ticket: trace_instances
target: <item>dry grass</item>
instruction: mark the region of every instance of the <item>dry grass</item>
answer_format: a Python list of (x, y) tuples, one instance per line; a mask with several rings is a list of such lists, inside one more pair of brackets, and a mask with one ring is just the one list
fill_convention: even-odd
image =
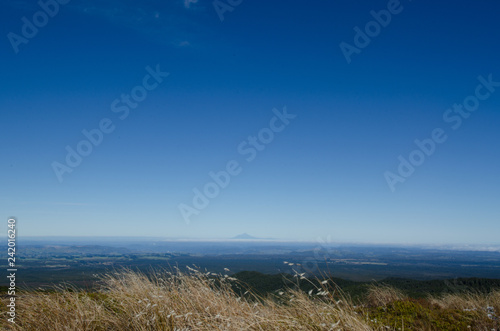
[(371, 285), (368, 290), (367, 299), (367, 304), (373, 307), (381, 306), (385, 306), (389, 304), (394, 302), (399, 301), (406, 299), (406, 296), (399, 290), (393, 287), (386, 285)]
[[(498, 321), (498, 328), (495, 330), (500, 330), (500, 291), (499, 290), (486, 294), (471, 293), (461, 294), (449, 294), (439, 298), (430, 298), (429, 301), (442, 309), (451, 309), (470, 312), (484, 316), (484, 315), (488, 316), (488, 319), (493, 319)], [(485, 330), (491, 330), (491, 328), (484, 327)]]
[[(147, 276), (141, 273), (124, 271), (104, 276), (102, 289), (96, 293), (91, 293), (63, 290), (50, 293), (39, 292), (22, 294), (17, 300), (17, 324), (15, 329), (22, 330), (175, 330), (372, 330), (359, 314), (355, 313), (352, 304), (331, 300), (325, 288), (319, 288), (320, 296), (316, 292), (311, 294), (290, 290), (280, 296), (281, 303), (271, 298), (243, 298), (236, 295), (232, 288), (232, 284), (235, 280), (227, 276), (214, 277), (195, 270), (190, 274), (163, 272)], [(1, 323), (5, 326), (6, 315), (4, 310)]]
[(444, 296), (440, 298), (431, 298), (430, 301), (435, 304), (442, 308), (455, 309), (471, 309), (469, 310), (478, 309), (484, 309), (487, 307), (491, 307), (500, 313), (500, 291), (495, 291), (488, 294), (464, 293), (466, 294), (449, 294)]
[[(17, 323), (13, 328), (7, 321), (6, 310), (2, 308), (0, 325), (5, 329), (50, 331), (76, 330), (297, 330), (386, 330), (389, 322), (384, 325), (373, 321), (373, 314), (383, 314), (391, 309), (391, 305), (407, 302), (402, 293), (386, 286), (370, 288), (367, 307), (357, 307), (332, 284), (325, 283), (311, 293), (290, 289), (272, 297), (260, 298), (250, 294), (240, 298), (232, 289), (236, 281), (228, 276), (208, 274), (193, 270), (189, 274), (173, 273), (166, 271), (149, 275), (127, 270), (110, 274), (102, 278), (102, 288), (97, 292), (72, 291), (68, 288), (50, 292), (27, 292), (17, 297)], [(444, 309), (460, 309), (493, 305), (498, 310), (500, 291), (486, 296), (473, 296), (461, 298), (451, 296), (433, 300), (433, 304)], [(397, 324), (399, 319), (398, 315), (394, 315)], [(5, 307), (6, 298), (1, 305)]]

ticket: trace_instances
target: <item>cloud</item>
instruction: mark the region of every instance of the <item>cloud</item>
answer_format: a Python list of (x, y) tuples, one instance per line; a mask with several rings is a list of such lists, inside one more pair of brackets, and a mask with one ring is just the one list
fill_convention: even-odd
[(7, 1), (1, 5), (5, 5), (15, 9), (27, 11), (32, 11), (37, 10), (40, 8), (34, 1), (18, 0), (15, 0), (11, 1)]
[(157, 43), (165, 44), (166, 43), (175, 47), (191, 45), (193, 39), (198, 37), (195, 33), (200, 33), (206, 31), (206, 27), (201, 27), (199, 21), (200, 15), (205, 15), (202, 10), (191, 10), (187, 11), (183, 8), (190, 8), (193, 3), (197, 3), (199, 0), (183, 0), (184, 6), (177, 2), (151, 0), (147, 1), (117, 0), (101, 1), (93, 0), (87, 1), (79, 0), (68, 3), (69, 8), (79, 13), (100, 18), (118, 26), (136, 31), (145, 38)]
[(188, 9), (190, 8), (190, 4), (192, 3), (196, 3), (199, 1), (197, 0), (184, 0), (184, 7)]
[(86, 203), (72, 202), (53, 202), (52, 205), (67, 206), (92, 206), (94, 205)]
[(74, 202), (54, 201), (18, 201), (14, 203), (17, 205), (26, 205), (35, 206), (33, 205), (42, 206), (83, 206), (87, 207), (92, 206), (98, 206), (97, 204), (93, 204), (80, 202)]
[(179, 43), (178, 46), (181, 47), (187, 47), (191, 45), (189, 41), (183, 41)]

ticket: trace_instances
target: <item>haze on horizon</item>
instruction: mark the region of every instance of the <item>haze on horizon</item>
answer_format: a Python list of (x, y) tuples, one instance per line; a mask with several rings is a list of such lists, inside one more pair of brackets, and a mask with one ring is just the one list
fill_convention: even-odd
[(0, 103), (3, 128), (0, 205), (6, 219), (15, 215), (20, 236), (146, 236), (188, 238), (229, 238), (244, 233), (261, 238), (341, 242), (450, 244), (498, 244), (500, 187), (500, 74), (498, 63), (500, 28), (498, 1), (439, 2), (401, 0), (271, 3), (263, 1), (234, 1), (235, 6), (214, 8), (213, 2), (201, 0), (97, 1), (74, 0), (60, 5), (35, 29), (23, 26), (42, 19), (44, 9), (34, 0), (2, 3), (2, 47)]

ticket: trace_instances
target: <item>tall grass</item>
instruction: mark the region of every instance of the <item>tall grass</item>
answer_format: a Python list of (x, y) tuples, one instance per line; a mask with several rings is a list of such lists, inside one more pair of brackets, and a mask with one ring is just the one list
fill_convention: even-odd
[(388, 304), (406, 299), (406, 296), (399, 290), (393, 287), (387, 285), (381, 284), (383, 285), (372, 285), (368, 288), (368, 292), (366, 300), (368, 305), (375, 307), (380, 306), (387, 306)]
[[(20, 330), (187, 330), (327, 330), (331, 329), (358, 330), (371, 330), (368, 324), (354, 310), (352, 305), (329, 299), (322, 288), (310, 294), (295, 290), (284, 291), (279, 298), (259, 298), (255, 295), (240, 297), (233, 290), (235, 279), (227, 276), (214, 277), (195, 270), (189, 274), (164, 272), (147, 275), (126, 270), (106, 275), (102, 279), (102, 288), (97, 292), (85, 292), (62, 289), (48, 293), (43, 292), (25, 293), (17, 298), (17, 323), (14, 328)], [(3, 321), (7, 319), (4, 311), (2, 312)]]
[[(13, 325), (7, 322), (6, 310), (2, 308), (0, 325), (5, 329), (50, 331), (75, 330), (385, 330), (398, 328), (373, 320), (372, 314), (391, 310), (390, 305), (407, 300), (401, 292), (387, 287), (372, 287), (369, 292), (366, 306), (355, 306), (336, 286), (325, 281), (312, 291), (306, 292), (291, 288), (267, 297), (259, 297), (250, 291), (240, 296), (233, 290), (236, 284), (244, 289), (244, 284), (240, 284), (234, 279), (226, 275), (215, 275), (192, 269), (190, 273), (164, 271), (148, 274), (126, 270), (109, 274), (101, 278), (101, 288), (95, 292), (76, 291), (66, 287), (50, 291), (25, 292), (17, 297), (17, 323)], [(485, 304), (499, 308), (500, 291), (486, 296), (464, 297), (463, 302), (457, 298), (447, 297), (432, 299), (435, 306), (444, 309), (463, 309), (474, 306), (483, 309)], [(413, 330), (407, 323), (402, 330)], [(394, 317), (399, 325), (399, 315)], [(2, 307), (8, 302), (3, 298)]]

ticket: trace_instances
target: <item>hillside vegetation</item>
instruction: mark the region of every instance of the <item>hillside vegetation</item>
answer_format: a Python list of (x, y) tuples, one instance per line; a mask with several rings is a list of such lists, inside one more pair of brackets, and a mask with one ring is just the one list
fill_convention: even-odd
[[(203, 273), (194, 269), (189, 273), (162, 271), (147, 275), (127, 270), (108, 274), (101, 279), (101, 288), (96, 291), (81, 291), (69, 287), (59, 288), (53, 291), (25, 291), (18, 295), (16, 325), (7, 322), (6, 306), (8, 298), (2, 298), (1, 325), (3, 329), (27, 330), (244, 330), (500, 330), (500, 291), (496, 290), (486, 293), (462, 293), (415, 299), (409, 298), (401, 290), (385, 285), (373, 285), (368, 288), (361, 302), (353, 302), (332, 280), (309, 281), (312, 287), (310, 291), (303, 291), (290, 284), (287, 289), (272, 292), (264, 297), (253, 293), (246, 285), (231, 276)], [(301, 274), (295, 279), (300, 280)]]

